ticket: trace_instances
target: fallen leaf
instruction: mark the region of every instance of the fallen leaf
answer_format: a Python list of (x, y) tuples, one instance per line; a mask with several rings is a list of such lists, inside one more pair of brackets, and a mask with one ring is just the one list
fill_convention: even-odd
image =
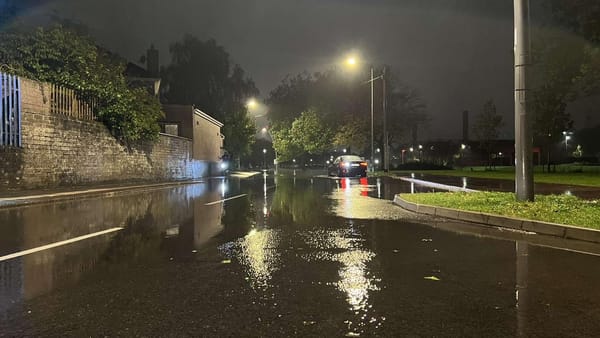
[(435, 276), (428, 276), (423, 278), (426, 280), (439, 281), (440, 281), (442, 280)]

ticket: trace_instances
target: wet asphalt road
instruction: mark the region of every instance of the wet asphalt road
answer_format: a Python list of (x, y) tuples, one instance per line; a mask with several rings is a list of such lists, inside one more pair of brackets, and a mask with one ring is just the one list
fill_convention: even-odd
[(371, 178), (367, 180), (290, 176), (276, 178), (260, 176), (247, 179), (212, 180), (205, 183), (113, 197), (0, 210), (0, 256), (92, 234), (105, 233), (24, 256), (0, 261), (0, 336), (171, 336), (269, 336), (444, 336), (467, 337), (551, 336), (598, 336), (600, 329), (599, 256), (548, 247), (561, 245), (575, 250), (600, 252), (597, 246), (587, 245), (418, 216), (392, 205), (386, 198), (416, 188), (402, 181)]

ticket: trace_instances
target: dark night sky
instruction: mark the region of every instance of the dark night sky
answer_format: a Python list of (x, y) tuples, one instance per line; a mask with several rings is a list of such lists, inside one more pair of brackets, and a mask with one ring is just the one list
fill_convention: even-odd
[(513, 37), (511, 0), (301, 0), (93, 0), (48, 0), (29, 10), (29, 14), (40, 17), (55, 11), (59, 16), (79, 21), (88, 26), (101, 44), (132, 60), (137, 60), (152, 43), (161, 51), (161, 63), (168, 63), (168, 46), (188, 32), (202, 39), (214, 38), (227, 49), (235, 62), (240, 64), (256, 82), (264, 98), (288, 74), (295, 74), (304, 70), (312, 72), (332, 67), (350, 50), (358, 50), (368, 62), (390, 64), (399, 72), (405, 83), (418, 89), (427, 103), (432, 122), (422, 138), (459, 138), (461, 134), (461, 112), (467, 108), (473, 115), (479, 112), (487, 99), (492, 98), (505, 118), (503, 137), (513, 137)]

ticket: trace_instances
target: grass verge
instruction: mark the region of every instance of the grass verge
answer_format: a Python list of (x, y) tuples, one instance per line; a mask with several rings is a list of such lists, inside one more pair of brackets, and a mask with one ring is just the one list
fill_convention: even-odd
[[(535, 171), (534, 178), (534, 183), (546, 183), (585, 186), (600, 187), (600, 174), (593, 172), (559, 172), (551, 173)], [(468, 177), (492, 179), (501, 179), (514, 181), (514, 168), (502, 169), (490, 171), (480, 170), (425, 170), (403, 171), (393, 171), (392, 174), (399, 175), (414, 173), (419, 173), (427, 175), (455, 176), (462, 177)], [(383, 172), (381, 176), (386, 175)], [(378, 175), (370, 175), (373, 176), (380, 176)]]
[(600, 202), (596, 200), (583, 200), (574, 196), (564, 195), (537, 195), (535, 202), (516, 202), (514, 193), (496, 192), (475, 192), (471, 193), (457, 192), (445, 192), (441, 193), (399, 194), (402, 198), (410, 202), (421, 204), (494, 214), (525, 219), (543, 221), (561, 224), (572, 225), (600, 230)]

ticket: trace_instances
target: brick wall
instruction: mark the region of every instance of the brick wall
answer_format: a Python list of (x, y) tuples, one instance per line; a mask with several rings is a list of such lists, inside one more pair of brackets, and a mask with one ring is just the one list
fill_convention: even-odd
[(49, 85), (22, 78), (22, 148), (0, 147), (0, 191), (7, 189), (20, 189), (53, 187), (67, 185), (138, 180), (158, 181), (200, 178), (209, 174), (209, 162), (192, 160), (192, 143), (190, 139), (161, 134), (157, 143), (142, 143), (131, 145), (125, 145), (118, 142), (101, 122), (79, 120), (50, 113)]

